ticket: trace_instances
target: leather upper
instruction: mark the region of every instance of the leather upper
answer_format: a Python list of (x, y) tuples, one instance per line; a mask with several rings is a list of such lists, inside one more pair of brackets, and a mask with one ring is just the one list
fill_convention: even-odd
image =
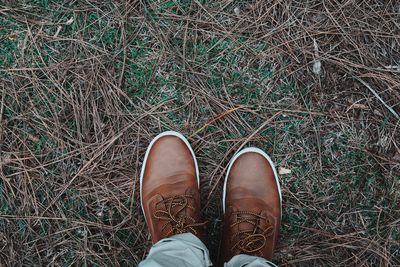
[(249, 254), (263, 257), (270, 260), (272, 256), (276, 241), (278, 237), (278, 233), (281, 220), (281, 206), (278, 185), (272, 167), (264, 156), (259, 153), (253, 152), (247, 152), (240, 155), (234, 162), (227, 177), (225, 206), (224, 225), (224, 260), (227, 261), (232, 257), (238, 254)]
[(177, 224), (194, 225), (193, 227), (187, 227), (186, 231), (190, 231), (197, 235), (201, 235), (201, 227), (196, 224), (200, 221), (200, 198), (196, 173), (195, 161), (187, 145), (179, 138), (175, 136), (162, 136), (154, 143), (149, 152), (144, 171), (142, 181), (142, 189), (141, 194), (143, 209), (151, 238), (153, 243), (177, 233), (181, 227)]

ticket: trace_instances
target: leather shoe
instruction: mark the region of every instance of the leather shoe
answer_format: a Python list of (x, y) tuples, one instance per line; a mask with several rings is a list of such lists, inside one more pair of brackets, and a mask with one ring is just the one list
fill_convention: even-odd
[(172, 131), (168, 131), (160, 134), (151, 142), (146, 152), (142, 167), (140, 179), (140, 186), (141, 204), (151, 238), (153, 243), (172, 235), (190, 232), (199, 237), (202, 235), (202, 227), (203, 223), (200, 223), (200, 205), (199, 182), (199, 174), (197, 162), (193, 151), (188, 141), (182, 134)]
[(235, 155), (229, 164), (227, 173), (225, 178), (223, 194), (224, 228), (223, 238), (224, 250), (224, 261), (227, 262), (234, 256), (240, 254), (259, 256), (268, 260), (271, 260), (276, 242), (278, 238), (278, 234), (281, 221), (281, 193), (277, 173), (271, 160), (267, 154), (258, 148), (246, 148)]

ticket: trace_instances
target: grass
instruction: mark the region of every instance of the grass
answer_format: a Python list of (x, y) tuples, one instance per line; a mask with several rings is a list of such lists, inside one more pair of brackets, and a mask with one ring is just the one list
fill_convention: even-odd
[[(284, 211), (280, 237), (274, 260), (280, 266), (400, 266), (400, 122), (355, 76), (368, 83), (395, 112), (399, 113), (399, 76), (400, 48), (397, 18), (399, 7), (396, 1), (276, 1), (92, 1), (60, 1), (52, 0), (3, 1), (0, 7), (0, 266), (34, 265), (135, 266), (144, 258), (151, 244), (139, 203), (138, 176), (145, 150), (150, 140), (161, 131), (171, 129), (183, 132), (190, 139), (198, 158), (201, 171), (203, 214), (207, 221), (208, 245), (215, 263), (219, 257), (222, 222), (221, 193), (224, 172), (230, 158), (240, 147), (252, 145), (261, 147), (271, 155), (278, 166), (290, 169), (292, 173), (280, 176)], [(322, 64), (321, 74), (313, 73), (313, 62), (318, 59)], [(314, 39), (318, 45), (318, 56), (314, 50)]]

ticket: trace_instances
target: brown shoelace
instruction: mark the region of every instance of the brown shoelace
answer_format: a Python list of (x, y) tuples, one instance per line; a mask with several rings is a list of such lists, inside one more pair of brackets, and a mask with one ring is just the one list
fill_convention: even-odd
[(189, 194), (183, 195), (177, 195), (163, 199), (155, 205), (164, 204), (163, 208), (155, 210), (154, 215), (155, 218), (166, 221), (162, 228), (163, 232), (168, 225), (172, 227), (166, 234), (167, 236), (189, 232), (191, 232), (196, 235), (197, 233), (196, 227), (201, 226), (205, 224), (205, 222), (201, 223), (197, 222), (194, 218), (186, 214), (185, 210), (188, 209), (194, 210), (194, 208), (189, 202), (193, 201), (193, 196)]
[[(233, 241), (237, 238), (238, 241), (233, 245), (232, 250), (240, 250), (240, 253), (243, 254), (255, 255), (260, 254), (261, 249), (265, 246), (268, 237), (272, 236), (274, 232), (274, 228), (271, 222), (268, 218), (261, 215), (261, 213), (257, 213), (246, 211), (236, 211), (238, 212), (233, 212), (232, 216), (237, 216), (236, 222), (232, 223), (231, 227), (241, 224), (245, 223), (253, 225), (253, 229), (244, 231), (238, 231), (233, 237)], [(259, 226), (262, 220), (266, 221), (266, 227), (262, 228)]]

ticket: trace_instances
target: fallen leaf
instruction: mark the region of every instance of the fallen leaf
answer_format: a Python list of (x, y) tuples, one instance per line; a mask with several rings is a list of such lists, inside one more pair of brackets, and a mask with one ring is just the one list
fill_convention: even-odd
[(18, 34), (14, 33), (8, 36), (9, 40), (13, 40), (12, 41), (17, 39), (17, 35)]
[(368, 106), (367, 106), (363, 104), (356, 103), (352, 104), (349, 108), (350, 109), (368, 109)]
[(351, 111), (349, 110), (356, 109), (365, 110), (369, 109), (368, 106), (367, 106), (363, 104), (358, 103), (354, 103), (352, 104), (347, 108), (346, 112)]
[(278, 173), (279, 175), (283, 175), (290, 174), (291, 172), (291, 170), (283, 167), (279, 167), (278, 169)]
[(314, 74), (319, 75), (321, 72), (321, 63), (319, 54), (319, 50), (317, 42), (314, 38), (313, 40), (314, 50), (314, 57), (313, 70)]

